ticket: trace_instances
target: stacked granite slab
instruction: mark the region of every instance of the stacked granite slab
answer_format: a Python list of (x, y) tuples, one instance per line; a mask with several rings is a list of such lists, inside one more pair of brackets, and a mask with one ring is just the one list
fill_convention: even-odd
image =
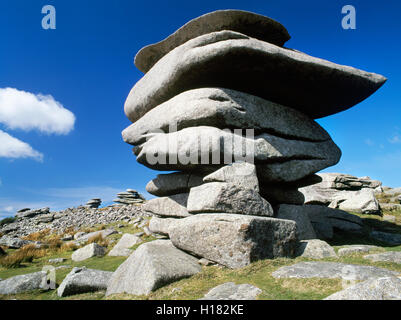
[(146, 186), (147, 192), (159, 197), (147, 202), (143, 208), (156, 216), (151, 223), (151, 229), (168, 235), (177, 248), (233, 268), (240, 267), (259, 259), (293, 255), (297, 241), (297, 219), (277, 218), (278, 209), (282, 204), (302, 206), (305, 198), (298, 189), (314, 183), (312, 177), (316, 172), (336, 164), (341, 156), (341, 152), (329, 135), (314, 119), (344, 111), (365, 99), (377, 90), (387, 80), (383, 76), (340, 65), (283, 47), (290, 37), (286, 29), (279, 23), (265, 16), (238, 10), (221, 10), (204, 15), (191, 21), (164, 40), (141, 49), (135, 59), (135, 65), (146, 74), (133, 87), (124, 106), (125, 114), (134, 123), (122, 132), (124, 141), (134, 146), (133, 151), (139, 163), (156, 170), (177, 172), (159, 175)]
[(135, 190), (131, 189), (127, 189), (125, 192), (121, 192), (117, 194), (117, 199), (114, 200), (115, 203), (119, 205), (130, 205), (138, 203), (143, 203), (145, 200), (145, 198)]

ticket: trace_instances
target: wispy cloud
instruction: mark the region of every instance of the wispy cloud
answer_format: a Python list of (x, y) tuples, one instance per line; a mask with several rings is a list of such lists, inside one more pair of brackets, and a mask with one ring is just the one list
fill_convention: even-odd
[(63, 134), (67, 134), (74, 128), (75, 118), (74, 114), (70, 111), (64, 108), (62, 104), (49, 95), (35, 94), (11, 88), (0, 88), (0, 123), (2, 123), (9, 129), (21, 129), (25, 131), (36, 130), (46, 133)]
[(43, 161), (43, 154), (35, 150), (28, 144), (16, 138), (1, 130), (0, 131), (0, 157), (16, 159), (17, 158), (32, 158), (38, 161)]
[(401, 143), (401, 135), (397, 134), (395, 135), (391, 138), (388, 141), (392, 144), (396, 144)]

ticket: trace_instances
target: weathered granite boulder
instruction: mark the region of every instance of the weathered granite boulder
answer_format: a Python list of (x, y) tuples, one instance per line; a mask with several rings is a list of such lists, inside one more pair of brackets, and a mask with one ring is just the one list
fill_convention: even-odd
[(270, 204), (260, 196), (258, 192), (253, 189), (246, 189), (233, 183), (215, 182), (210, 182), (197, 187), (191, 188), (188, 199), (187, 209), (189, 213), (195, 214), (198, 213), (213, 213), (220, 212), (246, 215), (261, 216), (273, 216), (273, 210)]
[(329, 244), (324, 241), (316, 239), (306, 240), (300, 241), (299, 245), (297, 249), (297, 256), (301, 256), (307, 258), (315, 259), (334, 258), (338, 257), (333, 248)]
[(221, 214), (200, 214), (177, 220), (168, 230), (171, 241), (178, 248), (193, 254), (232, 268), (239, 268), (247, 265), (254, 261), (262, 259), (281, 257), (290, 257), (294, 255), (297, 243), (296, 232), (296, 223), (293, 221), (262, 217), (219, 213)]
[(26, 245), (34, 243), (34, 242), (29, 240), (25, 240), (15, 237), (4, 236), (0, 238), (0, 245), (3, 246), (7, 247), (11, 249), (18, 249)]
[(130, 257), (123, 263), (118, 268), (113, 274), (107, 289), (106, 295), (118, 293), (127, 293), (137, 295), (146, 295), (155, 290), (165, 285), (183, 278), (189, 277), (199, 272), (202, 268), (197, 264), (197, 259), (175, 248), (169, 240), (157, 240), (151, 242), (145, 243), (138, 247)]
[(122, 132), (124, 141), (133, 145), (144, 143), (149, 133), (162, 132), (167, 133), (195, 126), (210, 126), (222, 129), (231, 128), (252, 128), (256, 130), (263, 131), (296, 140), (317, 141), (325, 141), (331, 139), (328, 133), (316, 122), (297, 110), (242, 92), (223, 88), (199, 88), (181, 93), (151, 110)]
[(364, 100), (378, 89), (386, 81), (385, 77), (346, 66), (342, 66), (325, 60), (313, 57), (295, 50), (282, 48), (270, 43), (255, 39), (241, 33), (227, 30), (205, 34), (190, 40), (172, 50), (157, 62), (134, 87), (131, 91), (125, 104), (125, 113), (133, 123), (150, 110), (180, 93), (192, 89), (202, 87), (220, 87), (233, 89), (255, 95), (297, 109), (312, 118), (324, 117), (347, 109)]
[(40, 289), (46, 288), (43, 286), (45, 277), (46, 277), (46, 272), (39, 271), (41, 272), (37, 272), (23, 275), (16, 276), (0, 281), (0, 295), (16, 294), (35, 290)]
[(297, 236), (299, 240), (316, 239), (316, 234), (311, 222), (309, 216), (302, 206), (290, 205), (283, 204), (278, 206), (275, 217), (279, 219), (283, 219), (292, 220), (296, 222), (297, 226)]
[(387, 277), (376, 278), (367, 280), (350, 286), (343, 290), (333, 294), (323, 300), (401, 300), (401, 279), (396, 277), (391, 277), (387, 276)]
[(50, 259), (47, 261), (51, 264), (57, 264), (65, 262), (68, 259), (62, 258), (53, 258), (55, 259)]
[(232, 184), (236, 185), (238, 189), (251, 189), (255, 191), (255, 192), (259, 192), (259, 185), (256, 168), (254, 164), (249, 163), (245, 162), (236, 162), (223, 167), (208, 175), (203, 178), (203, 182), (223, 182)]
[(156, 178), (152, 180), (147, 184), (146, 189), (150, 194), (161, 197), (174, 195), (184, 193), (189, 193), (190, 188), (198, 186), (203, 184), (203, 176), (198, 174), (181, 172), (175, 172), (170, 174), (159, 174)]
[(341, 156), (341, 152), (332, 140), (316, 142), (293, 140), (279, 137), (265, 133), (249, 137), (213, 127), (202, 126), (187, 128), (179, 131), (166, 134), (162, 133), (149, 134), (146, 142), (133, 149), (139, 163), (156, 170), (181, 170), (186, 171), (211, 169), (213, 172), (224, 164), (228, 164), (244, 158), (243, 154), (246, 152), (246, 158), (254, 160), (256, 165), (259, 179), (276, 182), (289, 182), (301, 179), (322, 169), (337, 163)]
[(364, 256), (364, 258), (375, 262), (390, 262), (394, 263), (401, 264), (401, 252), (399, 251), (388, 251), (388, 252), (373, 254), (371, 254)]
[(137, 244), (142, 241), (141, 240), (137, 235), (125, 233), (117, 243), (108, 254), (108, 256), (128, 256), (133, 252), (130, 248), (136, 244)]
[(101, 246), (96, 243), (91, 243), (82, 248), (79, 249), (74, 252), (71, 257), (73, 261), (80, 262), (78, 261), (83, 261), (92, 257), (98, 256), (104, 256), (105, 254), (105, 248)]
[(198, 300), (255, 300), (258, 295), (263, 291), (258, 288), (249, 284), (241, 284), (237, 285), (232, 282), (227, 282), (216, 287), (210, 290), (204, 297)]
[(174, 224), (177, 220), (178, 219), (172, 218), (164, 218), (152, 217), (152, 218), (149, 223), (149, 230), (153, 233), (157, 234), (166, 235), (168, 236), (170, 226)]
[(343, 278), (347, 280), (364, 280), (389, 276), (397, 276), (398, 272), (376, 267), (359, 265), (330, 262), (301, 262), (290, 266), (285, 266), (272, 273), (273, 278), (329, 278), (327, 279)]
[(146, 202), (142, 207), (143, 210), (158, 216), (171, 217), (186, 217), (190, 216), (187, 209), (187, 204), (189, 193), (185, 193), (183, 194), (179, 194), (173, 195), (166, 197), (152, 199)]
[(63, 297), (72, 295), (99, 291), (106, 290), (110, 279), (111, 279), (113, 272), (104, 271), (92, 269), (88, 269), (85, 267), (81, 267), (79, 268), (75, 267), (66, 277), (60, 285), (57, 290), (57, 294), (59, 297)]
[(145, 73), (161, 58), (166, 54), (178, 46), (193, 38), (216, 31), (229, 30), (237, 31), (261, 40), (281, 46), (290, 39), (288, 32), (281, 24), (271, 18), (250, 12), (239, 10), (218, 10), (203, 15), (190, 21), (183, 26), (163, 41), (145, 47), (139, 51), (135, 58), (135, 64), (137, 68)]

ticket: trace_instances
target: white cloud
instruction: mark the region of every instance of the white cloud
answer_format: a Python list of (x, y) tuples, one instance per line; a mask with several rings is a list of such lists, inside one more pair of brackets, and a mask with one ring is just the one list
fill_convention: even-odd
[(64, 108), (62, 104), (55, 100), (52, 96), (48, 95), (35, 94), (11, 88), (0, 88), (0, 122), (10, 129), (21, 129), (27, 131), (35, 129), (45, 133), (63, 134), (67, 134), (74, 128), (75, 118), (74, 114), (70, 111)]
[(38, 161), (43, 161), (43, 154), (35, 150), (28, 144), (18, 139), (13, 137), (4, 131), (0, 130), (0, 157), (11, 158), (32, 158)]

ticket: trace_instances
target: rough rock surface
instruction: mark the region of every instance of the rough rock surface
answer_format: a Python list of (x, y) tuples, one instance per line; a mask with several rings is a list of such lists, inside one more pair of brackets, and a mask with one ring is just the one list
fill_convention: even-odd
[(374, 250), (378, 250), (382, 249), (381, 247), (368, 245), (349, 245), (347, 246), (338, 250), (338, 255), (341, 256), (345, 256), (360, 253), (369, 253), (369, 252)]
[(16, 237), (4, 236), (0, 238), (0, 245), (7, 247), (11, 249), (18, 249), (26, 245), (34, 243), (33, 241), (25, 240)]
[(377, 231), (373, 231), (370, 233), (370, 237), (372, 238), (391, 245), (400, 245), (401, 243), (401, 235), (399, 234), (385, 232)]
[(372, 180), (368, 177), (363, 177), (359, 178), (348, 175), (336, 173), (320, 173), (316, 175), (320, 180), (318, 183), (298, 189), (304, 194), (306, 204), (320, 204), (328, 206), (332, 208), (338, 208), (343, 210), (361, 213), (371, 214), (380, 213), (380, 208), (379, 203), (375, 196), (375, 189), (381, 185), (381, 182), (376, 180)]
[(376, 279), (370, 279), (360, 283), (351, 286), (343, 290), (333, 294), (323, 300), (401, 300), (401, 279), (396, 277), (383, 277)]
[(297, 243), (296, 232), (296, 223), (293, 221), (262, 217), (219, 213), (221, 214), (201, 214), (178, 220), (169, 228), (169, 235), (171, 240), (176, 247), (193, 254), (232, 268), (239, 268), (247, 265), (254, 261), (267, 258), (286, 257), (290, 257), (294, 255)]
[(133, 145), (137, 145), (145, 141), (148, 133), (161, 132), (167, 133), (195, 126), (210, 126), (222, 129), (231, 128), (251, 128), (295, 140), (312, 141), (326, 141), (331, 139), (329, 135), (319, 124), (297, 110), (242, 92), (223, 88), (200, 88), (186, 91), (155, 107), (137, 121), (122, 132), (124, 141)]
[(292, 107), (313, 118), (324, 117), (347, 109), (364, 100), (378, 89), (386, 81), (385, 77), (346, 66), (339, 65), (325, 60), (313, 57), (295, 50), (282, 48), (270, 43), (258, 40), (237, 32), (229, 31), (221, 31), (207, 34), (188, 41), (171, 51), (158, 61), (132, 89), (125, 104), (125, 113), (132, 122), (136, 121), (153, 108), (180, 93), (192, 89), (202, 87), (220, 87), (233, 89), (255, 95), (271, 101)]
[(190, 21), (180, 28), (167, 38), (160, 42), (147, 46), (139, 51), (135, 58), (135, 64), (137, 68), (145, 73), (162, 57), (173, 49), (189, 40), (197, 37), (201, 35), (217, 31), (228, 30), (233, 30), (276, 45), (281, 46), (290, 39), (288, 32), (280, 23), (268, 17), (246, 11), (238, 10), (218, 10), (203, 15)]
[(273, 210), (270, 204), (260, 196), (258, 192), (253, 189), (246, 189), (239, 185), (231, 183), (219, 182), (210, 182), (197, 187), (191, 188), (188, 199), (187, 209), (189, 213), (195, 214), (198, 213), (208, 213), (219, 212), (258, 216), (273, 216)]
[(333, 258), (337, 258), (337, 255), (334, 250), (329, 244), (324, 241), (316, 239), (306, 240), (300, 241), (299, 245), (297, 249), (297, 256), (301, 256), (307, 258), (316, 259)]
[(198, 186), (203, 184), (203, 176), (198, 174), (190, 173), (179, 172), (175, 172), (170, 174), (159, 174), (156, 178), (152, 180), (147, 184), (146, 189), (150, 194), (161, 197), (184, 193), (189, 193), (190, 188)]
[(165, 235), (169, 236), (168, 235), (170, 226), (175, 223), (177, 219), (173, 218), (164, 218), (152, 217), (152, 218), (149, 223), (149, 230), (153, 233)]
[(154, 215), (168, 217), (186, 217), (190, 216), (187, 209), (188, 193), (178, 194), (166, 197), (152, 199), (142, 206), (143, 210), (150, 213)]
[(47, 214), (51, 211), (50, 210), (47, 206), (46, 208), (37, 209), (24, 211), (19, 211), (15, 216), (17, 219), (22, 220), (20, 219), (30, 218), (34, 217), (38, 215)]
[(258, 288), (249, 284), (241, 284), (237, 285), (232, 282), (227, 282), (212, 289), (202, 298), (198, 300), (255, 300), (258, 295), (263, 291)]
[(57, 294), (59, 297), (63, 297), (71, 295), (99, 291), (106, 290), (109, 281), (113, 273), (113, 272), (104, 271), (91, 269), (87, 269), (86, 267), (79, 268), (75, 267), (66, 277), (60, 285), (57, 290)]
[(141, 240), (137, 235), (125, 233), (121, 238), (108, 254), (108, 256), (128, 256), (133, 252), (130, 248), (136, 244), (137, 244), (142, 241)]
[(368, 255), (364, 256), (364, 258), (375, 262), (391, 262), (401, 264), (401, 252), (399, 251), (388, 251), (388, 252), (373, 254)]
[(303, 205), (305, 199), (303, 194), (295, 187), (289, 186), (275, 185), (269, 184), (264, 184), (260, 185), (260, 192), (261, 196), (271, 203), (272, 205), (277, 204), (286, 204), (299, 205)]
[(5, 295), (12, 294), (16, 294), (30, 291), (43, 288), (43, 281), (46, 276), (46, 272), (38, 272), (22, 275), (16, 276), (0, 281), (0, 294)]
[[(133, 149), (139, 163), (156, 170), (182, 170), (186, 171), (197, 170), (203, 171), (209, 167), (214, 171), (224, 164), (228, 164), (244, 158), (243, 154), (246, 152), (246, 158), (255, 162), (259, 179), (276, 182), (290, 182), (304, 178), (322, 169), (337, 163), (341, 156), (341, 152), (332, 140), (318, 142), (294, 140), (263, 133), (253, 136), (242, 135), (212, 127), (203, 126), (186, 128), (179, 131), (168, 133), (157, 133), (149, 134), (146, 142)], [(204, 164), (206, 158), (209, 165)]]
[(330, 262), (302, 262), (289, 266), (285, 266), (272, 273), (273, 278), (326, 278), (331, 279), (340, 278), (356, 280), (366, 280), (372, 278), (376, 278), (388, 276), (397, 276), (398, 272), (376, 267)]
[(238, 189), (251, 189), (255, 191), (255, 192), (259, 192), (259, 185), (256, 168), (254, 164), (249, 163), (245, 162), (236, 162), (223, 167), (208, 175), (203, 178), (204, 183), (213, 182), (223, 182), (232, 184), (236, 185)]
[(307, 213), (303, 208), (303, 206), (289, 205), (283, 204), (278, 206), (275, 217), (279, 219), (283, 219), (292, 220), (296, 222), (297, 226), (297, 236), (299, 240), (303, 240), (316, 239), (316, 234), (312, 225), (309, 217)]
[(79, 262), (96, 256), (104, 256), (105, 254), (105, 248), (101, 246), (96, 243), (91, 243), (82, 248), (79, 249), (74, 252), (71, 257), (73, 261)]
[(110, 295), (116, 293), (127, 293), (137, 295), (146, 295), (164, 285), (193, 275), (199, 272), (201, 269), (197, 262), (199, 260), (175, 248), (169, 240), (157, 240), (151, 242), (145, 243), (138, 247), (130, 257), (123, 263), (118, 268), (114, 273), (107, 289), (106, 295)]
[(321, 205), (304, 205), (302, 207), (308, 215), (310, 220), (319, 239), (328, 239), (332, 238), (333, 234), (333, 229), (338, 229), (343, 231), (352, 232), (361, 232), (363, 226), (363, 222), (361, 218), (355, 215), (346, 212), (341, 210), (329, 208)]

